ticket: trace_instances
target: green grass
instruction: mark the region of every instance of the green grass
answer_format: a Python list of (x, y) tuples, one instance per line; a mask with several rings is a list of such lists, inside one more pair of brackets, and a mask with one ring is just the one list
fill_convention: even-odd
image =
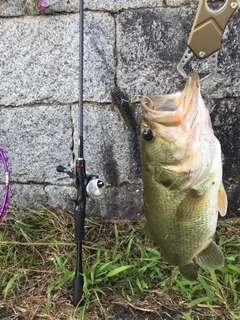
[(240, 311), (238, 300), (240, 289), (240, 244), (239, 233), (240, 219), (232, 219), (220, 223), (218, 234), (218, 242), (226, 256), (225, 266), (219, 271), (206, 271), (199, 269), (198, 281), (191, 282), (183, 278), (178, 269), (167, 265), (163, 260), (160, 253), (150, 240), (144, 236), (141, 230), (144, 221), (135, 222), (125, 221), (112, 222), (98, 218), (86, 219), (85, 238), (83, 249), (83, 259), (84, 293), (81, 307), (73, 308), (71, 304), (73, 280), (75, 271), (75, 259), (76, 249), (73, 241), (74, 227), (73, 214), (45, 208), (37, 212), (27, 211), (20, 218), (18, 212), (12, 212), (0, 225), (0, 275), (1, 297), (6, 306), (20, 306), (30, 314), (38, 315), (41, 319), (52, 317), (56, 319), (96, 319), (98, 314), (102, 314), (106, 318), (112, 314), (115, 305), (124, 303), (141, 310), (151, 310), (158, 313), (162, 305), (178, 311), (180, 319), (205, 319), (206, 315), (213, 319), (240, 319)]

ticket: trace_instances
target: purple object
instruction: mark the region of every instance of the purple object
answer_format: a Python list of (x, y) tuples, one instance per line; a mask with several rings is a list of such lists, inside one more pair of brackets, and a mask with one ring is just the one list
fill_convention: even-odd
[(0, 147), (0, 156), (2, 161), (5, 174), (5, 189), (4, 194), (3, 201), (1, 205), (0, 212), (0, 220), (2, 219), (6, 205), (7, 205), (8, 196), (9, 188), (9, 174), (7, 162), (3, 151)]
[(48, 6), (48, 4), (42, 1), (40, 2), (38, 2), (38, 6), (42, 8), (47, 8)]

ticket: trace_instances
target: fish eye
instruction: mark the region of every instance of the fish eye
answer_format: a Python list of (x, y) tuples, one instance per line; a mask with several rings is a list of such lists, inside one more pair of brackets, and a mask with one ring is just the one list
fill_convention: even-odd
[(146, 129), (144, 130), (142, 135), (144, 140), (146, 141), (150, 141), (154, 138), (154, 134), (152, 130), (150, 129)]

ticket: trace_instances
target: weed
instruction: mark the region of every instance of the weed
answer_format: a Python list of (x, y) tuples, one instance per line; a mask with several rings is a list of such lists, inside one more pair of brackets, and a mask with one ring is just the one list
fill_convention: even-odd
[[(38, 212), (28, 211), (20, 219), (14, 211), (13, 218), (6, 218), (0, 225), (0, 284), (2, 292), (2, 297), (8, 305), (27, 305), (29, 314), (62, 319), (96, 319), (100, 313), (106, 318), (112, 311), (115, 304), (123, 302), (139, 309), (144, 309), (159, 313), (162, 305), (177, 309), (181, 317), (187, 320), (197, 318), (204, 319), (206, 315), (214, 319), (239, 319), (239, 309), (238, 300), (240, 288), (240, 275), (239, 229), (240, 221), (236, 219), (221, 222), (219, 229), (219, 245), (226, 254), (226, 262), (223, 269), (216, 271), (209, 271), (199, 270), (199, 276), (197, 281), (191, 282), (183, 278), (177, 268), (172, 268), (164, 262), (158, 249), (139, 231), (142, 221), (136, 222), (123, 221), (113, 222), (98, 218), (86, 219), (85, 234), (85, 240), (83, 246), (83, 261), (84, 295), (80, 306), (76, 308), (71, 307), (72, 284), (75, 271), (75, 261), (76, 249), (73, 240), (74, 222), (72, 214), (44, 208)], [(202, 310), (202, 318), (199, 316), (199, 308)]]

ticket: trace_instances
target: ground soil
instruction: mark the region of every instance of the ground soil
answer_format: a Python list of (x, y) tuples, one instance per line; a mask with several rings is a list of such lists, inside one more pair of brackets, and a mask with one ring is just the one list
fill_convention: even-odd
[[(41, 317), (46, 301), (47, 291), (50, 285), (50, 278), (54, 276), (58, 277), (58, 273), (50, 258), (55, 251), (64, 260), (76, 245), (68, 240), (73, 238), (73, 218), (62, 212), (51, 212), (47, 211), (24, 216), (26, 226), (33, 223), (31, 219), (34, 218), (36, 229), (30, 228), (28, 235), (32, 240), (31, 246), (26, 243), (26, 254), (34, 245), (36, 253), (40, 258), (33, 267), (18, 269), (22, 276), (20, 284), (11, 290), (4, 301), (2, 292), (0, 292), (0, 320), (72, 320), (79, 319), (79, 317), (72, 317), (73, 307), (70, 300), (72, 293), (72, 283), (68, 283), (62, 288), (60, 293), (53, 293), (49, 310)], [(214, 312), (205, 304), (199, 304), (190, 309), (183, 298), (173, 290), (164, 290), (158, 287), (146, 290), (139, 296), (114, 297), (110, 287), (104, 287), (105, 296), (101, 297), (102, 309), (98, 303), (93, 303), (85, 313), (84, 320), (176, 320), (185, 319), (183, 312), (187, 313), (192, 320), (232, 320), (231, 316), (221, 303), (215, 303), (213, 307)], [(96, 218), (93, 222), (102, 227), (95, 227), (86, 224), (86, 235), (84, 244), (85, 255), (90, 257), (90, 251), (95, 253), (93, 244), (97, 242), (107, 244), (109, 249), (114, 247), (115, 239), (113, 230), (115, 222)], [(15, 239), (17, 232), (14, 228), (13, 219), (10, 215), (0, 226), (3, 233), (17, 252), (23, 254), (24, 242), (19, 246), (19, 239)], [(132, 230), (142, 226), (140, 222), (126, 221), (117, 221), (118, 235), (121, 240), (118, 250), (127, 251), (123, 240), (130, 234)], [(240, 222), (239, 218), (223, 224), (218, 230), (220, 235), (226, 239), (239, 239)], [(144, 237), (138, 231), (135, 241), (144, 241)], [(169, 267), (166, 270), (172, 278), (173, 268)], [(0, 265), (3, 273), (5, 268), (3, 264), (6, 259), (2, 259)], [(46, 235), (51, 238), (47, 239), (51, 244), (47, 243), (43, 246), (41, 242), (46, 241)], [(57, 239), (59, 248), (52, 244), (55, 238)], [(69, 270), (73, 270), (74, 258), (72, 263), (70, 263)], [(7, 268), (14, 269), (13, 262)], [(2, 248), (6, 245), (2, 238)], [(43, 223), (46, 218), (47, 226)], [(236, 289), (239, 293), (239, 284)]]
[[(173, 320), (184, 319), (179, 311), (170, 309), (171, 308), (162, 307), (160, 311), (160, 315), (156, 315), (155, 313), (150, 312), (146, 312), (129, 307), (117, 306), (113, 308), (114, 313), (106, 318), (109, 320)], [(30, 317), (27, 316), (25, 317), (9, 312), (5, 309), (0, 309), (0, 320), (30, 320)], [(209, 320), (213, 318), (205, 315), (198, 315), (193, 319)], [(103, 315), (98, 315), (96, 320), (104, 320), (106, 319)], [(34, 317), (33, 320), (40, 320), (40, 317)], [(84, 320), (89, 320), (86, 316)], [(69, 318), (65, 320), (70, 320)]]

